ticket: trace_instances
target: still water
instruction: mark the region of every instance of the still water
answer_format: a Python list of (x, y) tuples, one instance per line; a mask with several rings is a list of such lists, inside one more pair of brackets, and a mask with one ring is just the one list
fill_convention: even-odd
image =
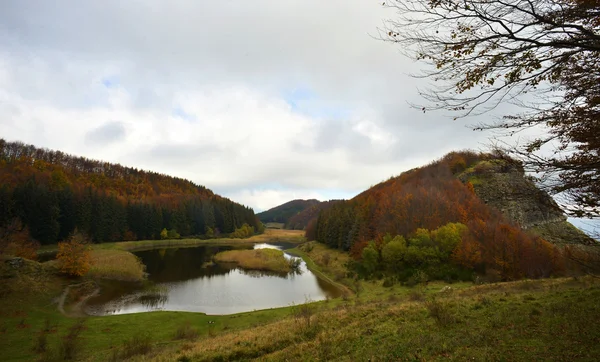
[[(307, 269), (306, 264), (302, 262), (298, 271), (286, 274), (279, 274), (257, 271), (247, 271), (237, 268), (231, 268), (211, 263), (212, 256), (218, 252), (234, 249), (230, 246), (203, 246), (190, 248), (169, 248), (135, 252), (145, 265), (149, 281), (156, 283), (154, 288), (142, 290), (131, 284), (113, 283), (103, 286), (101, 295), (89, 301), (86, 307), (86, 313), (93, 315), (102, 315), (136, 313), (160, 310), (169, 311), (188, 311), (222, 315), (300, 304), (309, 299), (315, 301), (339, 296), (340, 292), (336, 287), (317, 277)], [(282, 249), (282, 245), (266, 244), (256, 244), (254, 248), (275, 248)], [(286, 253), (286, 258), (294, 258)]]

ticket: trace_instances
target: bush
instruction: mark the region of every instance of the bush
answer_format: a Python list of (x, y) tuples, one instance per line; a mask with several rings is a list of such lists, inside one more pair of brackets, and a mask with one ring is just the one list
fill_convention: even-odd
[(416, 301), (420, 302), (425, 300), (425, 296), (424, 292), (420, 289), (415, 289), (411, 291), (409, 295), (409, 300), (412, 301)]
[(90, 249), (88, 245), (88, 241), (84, 234), (75, 231), (66, 242), (62, 242), (58, 243), (59, 250), (57, 257), (61, 272), (65, 273), (72, 276), (82, 276), (87, 273), (91, 266), (91, 260)]
[(190, 322), (188, 320), (187, 322), (178, 328), (175, 334), (174, 339), (179, 340), (184, 339), (191, 340), (195, 339), (199, 336), (199, 332), (196, 328), (192, 327)]
[(128, 340), (124, 341), (123, 350), (121, 356), (124, 360), (125, 359), (138, 355), (144, 355), (150, 352), (152, 347), (150, 337), (148, 334), (139, 334)]
[(251, 226), (246, 223), (244, 223), (240, 228), (234, 229), (236, 230), (232, 233), (230, 235), (231, 238), (248, 238), (254, 235), (255, 233), (254, 227)]
[(383, 287), (384, 287), (388, 288), (393, 286), (395, 283), (395, 282), (394, 278), (390, 277), (386, 278), (385, 278), (383, 282)]
[(312, 334), (315, 330), (315, 324), (311, 323), (313, 315), (315, 314), (315, 310), (311, 300), (307, 298), (304, 303), (296, 306), (293, 306), (292, 310), (292, 314), (298, 324), (301, 331), (305, 334)]
[(37, 251), (39, 248), (40, 244), (31, 238), (28, 228), (23, 226), (19, 219), (13, 219), (5, 226), (0, 228), (0, 254), (10, 255), (24, 258), (32, 260), (37, 260)]
[(435, 319), (438, 324), (444, 326), (454, 322), (455, 318), (448, 304), (440, 301), (434, 298), (433, 300), (426, 302), (425, 305), (428, 310), (431, 317)]

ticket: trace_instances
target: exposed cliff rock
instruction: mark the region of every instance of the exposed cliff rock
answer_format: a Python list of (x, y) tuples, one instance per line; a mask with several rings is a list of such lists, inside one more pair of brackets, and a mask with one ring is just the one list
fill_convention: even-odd
[(545, 192), (539, 189), (531, 179), (526, 176), (520, 162), (507, 159), (492, 158), (478, 162), (458, 175), (459, 179), (464, 182), (470, 182), (479, 198), (489, 205), (500, 211), (510, 220), (518, 224), (523, 228), (539, 235), (550, 242), (561, 244), (590, 244), (595, 243), (591, 238), (568, 222), (566, 217), (554, 200)]

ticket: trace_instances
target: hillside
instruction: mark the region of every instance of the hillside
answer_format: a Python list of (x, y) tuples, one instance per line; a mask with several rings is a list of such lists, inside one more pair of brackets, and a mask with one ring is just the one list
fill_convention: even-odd
[(321, 202), (315, 199), (306, 200), (296, 199), (298, 200), (293, 200), (280, 205), (263, 212), (257, 214), (257, 216), (261, 222), (266, 223), (273, 222), (278, 223), (282, 223), (287, 224), (290, 218), (298, 214), (306, 209), (319, 204)]
[(232, 232), (246, 223), (258, 229), (259, 223), (252, 209), (215, 194), (211, 190), (187, 180), (166, 175), (70, 155), (61, 152), (38, 148), (18, 142), (10, 142), (0, 139), (0, 236), (5, 240), (12, 238), (31, 238), (43, 244), (51, 244), (64, 239), (76, 229), (87, 234), (96, 242), (148, 239), (158, 239), (162, 229), (170, 230), (172, 236), (212, 235)]
[(539, 189), (531, 179), (525, 176), (522, 166), (518, 163), (506, 158), (499, 159), (497, 158), (478, 162), (456, 175), (460, 180), (472, 184), (477, 195), (483, 202), (500, 211), (504, 216), (524, 229), (541, 236), (545, 239), (556, 244), (590, 244), (594, 241), (579, 229), (567, 222), (567, 218), (553, 199), (545, 192)]
[(314, 220), (315, 222), (318, 215), (322, 210), (326, 210), (342, 200), (331, 200), (327, 201), (324, 201), (306, 208), (302, 211), (288, 219), (286, 226), (287, 229), (301, 230), (305, 229), (310, 222)]
[[(470, 152), (454, 152), (426, 166), (405, 172), (369, 189), (350, 200), (339, 203), (320, 213), (317, 222), (307, 229), (307, 239), (320, 241), (331, 247), (349, 251), (358, 261), (365, 258), (364, 250), (370, 245), (381, 255), (383, 246), (395, 236), (400, 237), (395, 245), (399, 251), (395, 269), (409, 274), (425, 270), (440, 277), (448, 273), (440, 271), (440, 265), (453, 265), (455, 275), (461, 270), (474, 271), (498, 280), (510, 280), (525, 277), (545, 277), (561, 271), (563, 267), (556, 257), (558, 251), (549, 241), (562, 244), (589, 243), (590, 239), (568, 223), (550, 196), (537, 189), (533, 183), (526, 179), (518, 163), (501, 155), (481, 154)], [(448, 237), (442, 238), (442, 234), (457, 235), (447, 245)], [(379, 270), (376, 264), (373, 270)]]

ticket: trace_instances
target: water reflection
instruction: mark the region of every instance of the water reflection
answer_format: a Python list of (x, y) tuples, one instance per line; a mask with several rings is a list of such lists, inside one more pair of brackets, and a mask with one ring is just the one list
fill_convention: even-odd
[[(265, 271), (242, 270), (231, 266), (212, 264), (212, 256), (218, 252), (234, 248), (230, 246), (204, 246), (191, 248), (171, 248), (136, 252), (146, 266), (150, 281), (155, 283), (161, 290), (143, 291), (131, 285), (113, 284), (102, 287), (102, 295), (90, 301), (86, 312), (96, 315), (134, 313), (157, 310), (204, 312), (208, 314), (229, 314), (285, 306), (302, 303), (308, 298), (316, 300), (339, 296), (340, 291), (329, 283), (318, 278), (307, 269), (306, 264), (302, 261), (294, 272), (283, 274)], [(256, 244), (254, 248), (271, 248), (282, 249), (281, 245), (265, 244)], [(237, 248), (253, 248), (249, 245)], [(286, 258), (297, 258), (286, 254)]]

